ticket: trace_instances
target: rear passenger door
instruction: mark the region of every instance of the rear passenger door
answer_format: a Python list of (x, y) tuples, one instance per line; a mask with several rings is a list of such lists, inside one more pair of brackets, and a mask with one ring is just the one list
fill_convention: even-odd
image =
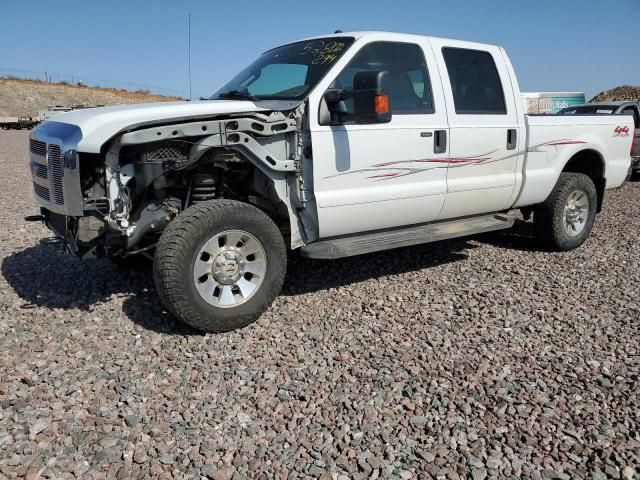
[(521, 169), (523, 137), (523, 129), (518, 120), (522, 117), (521, 102), (513, 96), (515, 80), (503, 51), (497, 47), (434, 39), (432, 44), (441, 72), (450, 129), (450, 154), (447, 176), (447, 192), (441, 218), (452, 218), (465, 215), (501, 211), (511, 205)]

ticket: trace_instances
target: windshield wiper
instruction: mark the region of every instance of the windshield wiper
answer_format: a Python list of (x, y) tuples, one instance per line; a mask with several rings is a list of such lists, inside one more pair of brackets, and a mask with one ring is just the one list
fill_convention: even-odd
[(231, 90), (226, 92), (220, 93), (217, 96), (217, 98), (224, 99), (245, 99), (255, 101), (260, 100), (252, 95), (245, 91), (237, 90)]

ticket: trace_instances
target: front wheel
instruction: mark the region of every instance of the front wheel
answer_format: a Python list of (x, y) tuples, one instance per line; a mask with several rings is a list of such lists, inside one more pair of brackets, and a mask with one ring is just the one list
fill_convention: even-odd
[(278, 294), (282, 286), (286, 270), (286, 249), (281, 233), (271, 219), (259, 209), (241, 202), (226, 200), (212, 200), (195, 205), (187, 209), (168, 225), (157, 245), (154, 260), (154, 279), (159, 296), (170, 312), (184, 322), (200, 330), (211, 332), (221, 332), (240, 328), (254, 322)]
[(594, 183), (587, 175), (579, 173), (562, 173), (554, 189), (545, 202), (536, 208), (534, 219), (539, 239), (554, 249), (564, 251), (575, 249), (583, 244), (591, 232), (595, 221), (598, 197)]

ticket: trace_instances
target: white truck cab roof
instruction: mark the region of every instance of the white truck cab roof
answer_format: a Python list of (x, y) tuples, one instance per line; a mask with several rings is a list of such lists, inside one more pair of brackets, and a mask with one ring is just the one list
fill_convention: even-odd
[(347, 37), (352, 37), (358, 40), (364, 39), (369, 40), (382, 40), (402, 42), (417, 42), (427, 40), (436, 40), (440, 42), (445, 42), (453, 46), (475, 46), (475, 48), (503, 48), (496, 45), (460, 40), (443, 37), (431, 36), (383, 31), (352, 31), (350, 32), (342, 32), (305, 38), (299, 41), (315, 40), (320, 39)]

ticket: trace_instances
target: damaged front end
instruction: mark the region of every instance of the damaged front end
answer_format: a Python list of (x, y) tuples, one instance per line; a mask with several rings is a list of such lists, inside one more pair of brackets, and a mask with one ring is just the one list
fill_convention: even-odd
[(305, 209), (306, 196), (301, 167), (301, 153), (304, 147), (301, 137), (301, 112), (295, 111), (288, 114), (274, 112), (268, 115), (255, 113), (238, 115), (227, 118), (150, 126), (120, 134), (106, 144), (100, 154), (77, 153), (76, 147), (83, 134), (78, 126), (57, 122), (45, 122), (30, 134), (30, 161), (34, 191), (41, 208), (41, 216), (29, 219), (42, 219), (62, 242), (67, 251), (82, 258), (123, 257), (151, 252), (166, 225), (181, 211), (194, 203), (219, 198), (229, 198), (252, 203), (268, 213), (289, 236), (293, 247), (306, 242), (299, 213)]

